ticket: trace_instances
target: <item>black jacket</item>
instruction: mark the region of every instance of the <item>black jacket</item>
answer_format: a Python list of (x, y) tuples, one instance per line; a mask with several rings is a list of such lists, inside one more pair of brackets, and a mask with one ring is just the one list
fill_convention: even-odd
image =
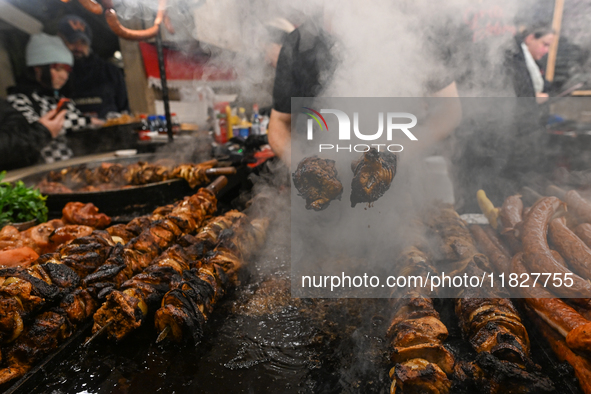
[[(48, 112), (56, 107), (58, 100), (62, 97), (60, 93), (44, 87), (37, 82), (31, 81), (25, 81), (16, 86), (9, 88), (7, 100), (13, 107), (21, 113), (30, 124), (35, 123)], [(50, 141), (50, 143), (41, 150), (41, 155), (46, 163), (69, 159), (73, 156), (73, 152), (68, 146), (66, 134), (87, 129), (91, 123), (90, 118), (84, 116), (76, 107), (72, 101), (65, 104), (67, 109), (63, 126), (58, 136)]]
[(37, 122), (29, 124), (23, 115), (12, 107), (7, 101), (0, 99), (0, 170), (10, 170), (36, 164), (41, 162), (40, 150), (46, 146), (52, 139), (50, 132), (44, 126)]
[(98, 117), (103, 118), (110, 112), (116, 112), (129, 111), (128, 97), (123, 72), (116, 66), (104, 60), (92, 52), (87, 58), (76, 60), (67, 85), (63, 93), (74, 100), (78, 109), (85, 113), (96, 113)]
[[(515, 40), (515, 45), (505, 53), (505, 69), (514, 89), (515, 93), (517, 97), (535, 97), (535, 90), (526, 63), (525, 56), (521, 47), (521, 40)], [(545, 89), (547, 84), (545, 80)]]

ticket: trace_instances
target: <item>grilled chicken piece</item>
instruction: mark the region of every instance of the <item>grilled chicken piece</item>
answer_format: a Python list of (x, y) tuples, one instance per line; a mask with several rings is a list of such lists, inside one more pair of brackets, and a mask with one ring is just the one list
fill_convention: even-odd
[[(80, 238), (91, 235), (93, 231), (92, 227), (84, 225), (66, 225), (56, 229), (51, 233), (49, 237), (49, 241), (55, 245), (64, 245), (69, 243), (75, 239)], [(56, 251), (53, 250), (49, 252)]]
[(72, 189), (61, 183), (57, 182), (51, 182), (44, 179), (35, 186), (37, 187), (42, 194), (62, 194), (73, 193)]
[(444, 372), (439, 367), (439, 366), (421, 358), (416, 358), (405, 361), (397, 365), (390, 370), (390, 377), (393, 381), (390, 390), (390, 394), (395, 394), (398, 388), (406, 394), (444, 394), (448, 393), (451, 387), (451, 383)]
[(100, 167), (95, 168), (92, 174), (92, 179), (87, 179), (87, 183), (97, 185), (104, 184), (110, 184), (116, 187), (125, 184), (125, 175), (124, 177), (125, 168), (123, 165), (116, 163), (101, 163)]
[(64, 223), (69, 224), (84, 225), (100, 229), (107, 227), (111, 222), (111, 218), (106, 215), (99, 212), (98, 208), (91, 203), (68, 202), (62, 211), (63, 219)]
[(392, 343), (399, 347), (407, 347), (429, 342), (440, 343), (446, 339), (448, 335), (447, 327), (436, 317), (432, 316), (427, 316), (416, 319), (404, 320), (394, 326), (389, 333), (389, 336), (392, 336)]
[(429, 233), (434, 242), (432, 249), (436, 259), (456, 262), (461, 261), (466, 261), (479, 253), (474, 240), (466, 223), (460, 217), (451, 204), (438, 204), (436, 208), (429, 212), (424, 223), (428, 226)]
[(70, 189), (76, 189), (80, 187), (85, 186), (87, 183), (86, 179), (87, 179), (89, 170), (85, 167), (87, 166), (83, 164), (82, 165), (74, 167), (65, 168), (58, 171), (51, 171), (48, 175), (46, 180), (54, 183), (58, 182)]
[(30, 228), (20, 233), (23, 240), (26, 240), (27, 246), (31, 247), (40, 255), (53, 252), (60, 246), (58, 243), (53, 242), (50, 238), (54, 231), (65, 224), (60, 220), (52, 220)]
[(0, 267), (21, 266), (27, 266), (37, 260), (39, 256), (33, 249), (27, 246), (22, 246), (24, 247), (19, 247), (2, 251), (0, 251)]
[(292, 175), (294, 184), (301, 196), (306, 199), (306, 209), (311, 209), (319, 211), (327, 208), (332, 200), (341, 198), (343, 188), (342, 184), (338, 178), (338, 174), (333, 160), (323, 159), (314, 156), (305, 158), (299, 163), (297, 169)]
[(56, 349), (62, 341), (71, 334), (71, 326), (65, 317), (55, 312), (50, 312), (42, 313), (29, 328), (18, 339), (9, 349), (5, 357), (6, 359), (7, 368), (0, 370), (0, 386), (11, 380), (22, 376), (31, 368), (33, 364), (39, 360), (50, 351)]
[(115, 242), (122, 244), (125, 244), (138, 235), (130, 230), (127, 225), (122, 224), (118, 224), (113, 226), (108, 227), (106, 230)]
[(488, 352), (503, 360), (513, 362), (523, 366), (530, 366), (532, 363), (529, 357), (530, 344), (528, 335), (515, 308), (509, 299), (501, 298), (472, 298), (467, 291), (462, 298), (456, 299), (456, 315), (459, 317), (463, 332), (476, 352)]
[(151, 164), (143, 162), (139, 162), (129, 165), (126, 169), (124, 173), (126, 184), (133, 185), (141, 185), (163, 181), (169, 179), (169, 173), (171, 168), (167, 166), (163, 166), (155, 164)]
[(182, 178), (186, 180), (191, 188), (197, 187), (197, 185), (209, 183), (210, 181), (206, 173), (206, 170), (213, 167), (213, 165), (202, 165), (185, 164), (176, 166), (170, 175), (170, 178)]
[(147, 315), (148, 310), (147, 306), (142, 300), (141, 294), (138, 294), (138, 290), (134, 289), (129, 289), (122, 292), (116, 291), (109, 294), (106, 301), (103, 305), (94, 315), (94, 321), (93, 332), (97, 331), (108, 323), (110, 324), (109, 329), (107, 334), (109, 339), (121, 340), (124, 337), (123, 333), (129, 332), (141, 326), (141, 319), (136, 318), (136, 316), (142, 317)]
[(551, 380), (537, 370), (533, 371), (528, 371), (518, 364), (499, 359), (488, 352), (482, 352), (477, 355), (475, 362), (461, 362), (456, 365), (454, 375), (458, 381), (475, 392), (493, 394), (540, 394), (557, 392)]
[(353, 162), (351, 167), (354, 174), (351, 186), (352, 189), (350, 199), (351, 203), (351, 207), (355, 207), (356, 204), (365, 202), (371, 203), (379, 199), (389, 189), (396, 172), (397, 160), (397, 156), (390, 152), (378, 152), (375, 148), (371, 148), (368, 152), (364, 153), (362, 157), (358, 160)]
[(36, 247), (33, 241), (28, 238), (24, 238), (19, 230), (12, 226), (8, 225), (0, 229), (0, 251), (18, 248), (21, 247), (29, 247), (34, 250)]

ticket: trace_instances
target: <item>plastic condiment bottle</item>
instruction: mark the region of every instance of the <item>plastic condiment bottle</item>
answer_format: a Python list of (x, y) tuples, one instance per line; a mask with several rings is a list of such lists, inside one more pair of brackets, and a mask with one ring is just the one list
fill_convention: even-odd
[(259, 113), (259, 109), (257, 104), (254, 104), (253, 107), (252, 123), (251, 128), (251, 135), (260, 135), (261, 133), (261, 122)]
[(227, 129), (227, 139), (229, 139), (233, 137), (233, 132), (232, 134), (233, 126), (232, 109), (228, 104), (225, 108), (226, 115)]

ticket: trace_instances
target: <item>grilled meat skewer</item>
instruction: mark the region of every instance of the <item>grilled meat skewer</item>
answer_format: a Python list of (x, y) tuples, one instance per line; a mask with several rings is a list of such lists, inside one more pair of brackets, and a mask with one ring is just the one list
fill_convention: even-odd
[[(92, 316), (98, 306), (96, 300), (100, 299), (101, 283), (97, 283), (90, 286), (81, 288), (63, 297), (59, 307), (50, 312), (54, 315), (42, 314), (36, 317), (31, 325), (22, 336), (18, 338), (5, 353), (8, 367), (0, 371), (0, 385), (10, 380), (21, 376), (31, 368), (33, 364), (49, 351), (56, 348), (64, 340), (71, 335), (71, 329), (52, 336), (50, 341), (45, 342), (47, 346), (38, 348), (32, 345), (39, 341), (45, 341), (46, 332), (38, 327), (45, 327), (58, 317), (63, 320), (68, 327), (73, 327), (78, 323), (85, 321)], [(187, 222), (186, 225), (192, 224), (196, 226), (200, 221), (204, 221), (207, 216), (203, 214), (203, 210), (207, 211), (212, 204), (215, 208), (215, 195), (226, 183), (225, 177), (220, 177), (218, 181), (213, 183), (207, 190), (201, 189), (192, 201), (190, 196), (178, 205), (179, 211), (193, 213), (196, 217), (190, 217), (183, 215), (176, 217), (176, 221)], [(195, 202), (203, 200), (205, 206), (199, 209)], [(153, 240), (162, 243), (163, 239)], [(146, 243), (147, 248), (147, 239), (143, 239)], [(174, 207), (171, 213), (175, 213)], [(123, 248), (120, 244), (117, 248)]]
[(333, 160), (323, 159), (314, 156), (305, 158), (299, 163), (296, 170), (292, 175), (294, 184), (301, 196), (306, 199), (306, 209), (311, 209), (318, 211), (326, 209), (332, 200), (341, 198), (343, 188), (342, 184), (338, 178), (338, 174)]
[(397, 157), (394, 153), (388, 152), (378, 152), (375, 148), (371, 148), (368, 152), (364, 153), (362, 157), (352, 163), (352, 169), (354, 176), (351, 185), (351, 194), (350, 199), (351, 203), (351, 207), (355, 207), (356, 204), (365, 202), (370, 203), (374, 202), (384, 195), (389, 188), (396, 173)]
[(119, 291), (114, 291), (107, 296), (107, 300), (94, 316), (95, 322), (93, 332), (99, 331), (109, 322), (113, 322), (106, 331), (108, 338), (120, 340), (142, 324), (149, 310), (159, 304), (165, 293), (169, 291), (173, 281), (194, 266), (207, 250), (207, 245), (216, 245), (219, 236), (223, 231), (228, 229), (245, 215), (236, 211), (230, 211), (224, 215), (213, 219), (194, 237), (189, 240), (194, 243), (186, 248), (176, 245), (169, 248), (143, 271), (124, 283)]
[(155, 315), (155, 327), (161, 334), (157, 340), (162, 341), (164, 334), (167, 338), (177, 342), (187, 341), (197, 344), (203, 335), (203, 327), (216, 304), (229, 287), (237, 284), (237, 275), (239, 270), (264, 242), (269, 223), (268, 219), (255, 219), (251, 221), (246, 217), (233, 226), (231, 235), (220, 241), (212, 256), (205, 260), (199, 266), (183, 272), (182, 280), (172, 286), (172, 290), (167, 293), (162, 300), (162, 305)]
[[(460, 322), (463, 333), (478, 354), (476, 361), (469, 363), (463, 362), (456, 365), (454, 373), (460, 381), (472, 381), (479, 387), (484, 387), (488, 393), (537, 393), (552, 392), (554, 388), (551, 381), (539, 372), (539, 367), (532, 362), (529, 356), (529, 337), (514, 306), (509, 299), (495, 296), (492, 290), (484, 288), (468, 288), (460, 292), (455, 301), (455, 310)], [(490, 264), (486, 256), (479, 254), (474, 241), (466, 225), (451, 206), (442, 204), (437, 212), (431, 214), (430, 219), (431, 228), (436, 230), (441, 241), (436, 244), (441, 248), (438, 253), (452, 257), (451, 251), (457, 256), (454, 263), (456, 270), (454, 274), (464, 273), (481, 276), (484, 270), (490, 271)]]
[[(83, 287), (96, 282), (111, 282), (110, 287), (118, 287), (135, 273), (139, 272), (144, 268), (183, 231), (188, 232), (193, 231), (211, 215), (215, 209), (216, 202), (214, 194), (215, 190), (225, 183), (225, 178), (221, 177), (206, 189), (202, 189), (194, 195), (173, 206), (169, 206), (155, 210), (150, 218), (144, 217), (132, 220), (127, 226), (126, 232), (140, 234), (124, 246), (119, 244), (112, 250), (114, 242), (107, 232), (96, 232), (90, 237), (81, 238), (62, 248), (61, 254), (45, 255), (43, 263), (59, 264), (63, 263), (74, 270), (78, 278), (68, 287), (59, 287), (59, 281), (50, 291), (45, 289), (43, 294), (52, 294), (46, 298), (38, 297), (34, 298), (35, 303), (30, 307), (24, 307), (20, 304), (10, 300), (4, 302), (6, 309), (0, 317), (0, 338), (4, 341), (13, 340), (22, 332), (24, 316), (37, 310), (47, 302), (54, 302), (70, 291), (78, 284), (79, 278), (83, 278)], [(76, 290), (82, 298), (88, 297), (83, 289)], [(20, 289), (25, 297), (28, 293), (25, 288)], [(14, 297), (14, 291), (8, 297)]]
[[(445, 394), (449, 392), (451, 383), (447, 375), (452, 373), (455, 361), (451, 352), (444, 347), (443, 343), (448, 335), (447, 329), (440, 319), (431, 299), (422, 295), (415, 291), (411, 291), (403, 297), (393, 301), (392, 306), (395, 313), (387, 333), (387, 337), (392, 349), (391, 360), (397, 364), (390, 370), (390, 376), (393, 381), (390, 390), (390, 394), (395, 394), (399, 389), (405, 392), (415, 392), (437, 394)], [(404, 267), (404, 275), (419, 275), (426, 277), (428, 271), (434, 271), (426, 254), (413, 246), (404, 250), (398, 265)]]
[(161, 161), (154, 163), (138, 162), (125, 166), (115, 163), (103, 163), (95, 169), (89, 169), (84, 165), (50, 172), (47, 178), (37, 185), (43, 193), (70, 193), (74, 190), (85, 191), (98, 191), (115, 189), (127, 185), (143, 185), (173, 179), (182, 178), (186, 180), (192, 188), (210, 182), (210, 177), (235, 173), (235, 169), (226, 168), (225, 171), (212, 171), (213, 167), (217, 166), (217, 160), (211, 160), (196, 164), (183, 164), (175, 166), (171, 163)]
[(20, 335), (24, 326), (24, 321), (46, 305), (59, 300), (65, 294), (80, 284), (80, 275), (85, 275), (104, 262), (109, 254), (114, 244), (107, 232), (95, 230), (91, 235), (77, 239), (61, 248), (59, 252), (41, 256), (35, 265), (26, 268), (16, 267), (0, 269), (0, 342), (4, 343), (12, 341)]

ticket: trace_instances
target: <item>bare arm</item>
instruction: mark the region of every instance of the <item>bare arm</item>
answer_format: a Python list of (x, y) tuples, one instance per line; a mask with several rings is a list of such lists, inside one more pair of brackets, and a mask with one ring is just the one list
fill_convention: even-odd
[(448, 98), (445, 100), (441, 100), (441, 104), (429, 109), (429, 114), (426, 125), (432, 132), (431, 139), (433, 142), (442, 140), (451, 134), (457, 127), (460, 123), (462, 118), (462, 110), (457, 89), (456, 82), (452, 83), (431, 95), (432, 97), (443, 98)]
[(275, 154), (288, 166), (290, 166), (291, 158), (291, 114), (277, 111), (274, 108), (271, 113), (268, 130), (268, 141)]
[(460, 124), (462, 117), (462, 109), (455, 82), (453, 82), (444, 88), (430, 95), (430, 97), (441, 98), (446, 98), (441, 100), (431, 100), (429, 103), (428, 113), (426, 118), (417, 131), (416, 135), (418, 140), (404, 145), (404, 152), (409, 156), (413, 156), (418, 153), (422, 153), (433, 145), (449, 136), (456, 128)]

